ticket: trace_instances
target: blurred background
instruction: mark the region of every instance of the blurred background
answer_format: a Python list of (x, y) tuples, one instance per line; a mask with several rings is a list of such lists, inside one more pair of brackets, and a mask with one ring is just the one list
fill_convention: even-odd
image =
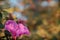
[[(28, 19), (27, 19), (27, 26), (29, 29), (31, 33), (30, 37), (23, 37), (22, 40), (60, 40), (60, 0), (23, 0), (23, 4), (22, 5), (24, 5), (24, 9), (23, 12), (25, 16), (27, 16)], [(13, 5), (12, 3), (9, 3), (10, 2), (9, 0), (0, 0), (0, 10), (2, 10), (1, 12), (3, 12), (2, 14), (3, 14), (3, 19), (2, 19), (2, 22), (4, 24), (5, 21), (6, 21), (6, 18), (5, 17), (8, 16), (9, 13), (12, 13), (12, 15), (15, 10), (21, 11), (21, 10), (19, 10), (19, 8), (18, 7), (16, 7), (15, 6), (13, 7), (13, 6), (11, 6), (11, 4)], [(3, 37), (4, 36), (4, 32), (0, 32), (0, 37)], [(16, 21), (15, 16), (13, 16)], [(2, 38), (5, 39), (5, 38)], [(3, 10), (5, 10), (3, 11)], [(15, 1), (15, 0), (14, 0)], [(20, 2), (21, 2), (21, 1)], [(2, 30), (2, 29), (1, 30)]]

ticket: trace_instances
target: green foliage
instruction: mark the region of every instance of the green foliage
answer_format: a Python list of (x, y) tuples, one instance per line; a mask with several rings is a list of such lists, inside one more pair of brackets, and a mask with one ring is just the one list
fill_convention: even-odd
[(4, 27), (4, 26), (1, 22), (0, 24), (0, 29), (3, 29)]

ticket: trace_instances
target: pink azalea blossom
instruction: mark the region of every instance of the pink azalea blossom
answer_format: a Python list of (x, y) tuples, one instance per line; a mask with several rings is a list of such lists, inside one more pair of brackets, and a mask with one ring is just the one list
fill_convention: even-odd
[(14, 38), (14, 36), (18, 37), (24, 34), (29, 35), (30, 32), (29, 31), (27, 27), (20, 23), (18, 25), (15, 21), (11, 20), (8, 20), (5, 25), (5, 30), (8, 30)]

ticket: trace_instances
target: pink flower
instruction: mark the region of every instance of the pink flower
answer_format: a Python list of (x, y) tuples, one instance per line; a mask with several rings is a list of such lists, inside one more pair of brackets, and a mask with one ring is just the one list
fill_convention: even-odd
[(20, 24), (18, 24), (19, 28), (17, 31), (17, 36), (22, 35), (24, 34), (29, 35), (30, 33), (27, 27), (22, 24), (18, 23)]
[(5, 30), (8, 30), (11, 34), (12, 36), (16, 36), (17, 37), (22, 35), (25, 34), (29, 35), (29, 31), (27, 27), (20, 23), (18, 25), (15, 21), (11, 20), (8, 20), (5, 25)]

